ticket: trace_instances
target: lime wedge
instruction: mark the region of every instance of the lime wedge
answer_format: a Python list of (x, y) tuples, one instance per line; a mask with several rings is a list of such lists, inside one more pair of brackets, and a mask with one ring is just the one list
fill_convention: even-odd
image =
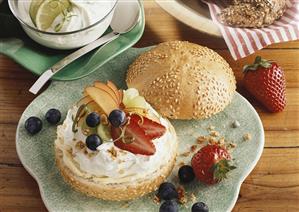
[(67, 10), (71, 5), (69, 1), (70, 0), (45, 0), (39, 7), (36, 16), (36, 20), (35, 18), (37, 28), (41, 30), (47, 30), (52, 24), (56, 17)]
[(37, 12), (40, 6), (43, 2), (45, 0), (32, 0), (30, 6), (29, 10), (29, 14), (33, 23), (36, 24), (36, 20), (35, 22)]

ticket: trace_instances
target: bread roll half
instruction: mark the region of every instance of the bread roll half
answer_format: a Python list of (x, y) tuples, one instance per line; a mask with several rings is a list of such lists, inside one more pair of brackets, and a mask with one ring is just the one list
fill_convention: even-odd
[(209, 117), (223, 110), (231, 101), (235, 92), (236, 86), (236, 81), (232, 70), (227, 62), (218, 54), (209, 48), (183, 41), (171, 41), (162, 43), (139, 56), (128, 69), (127, 80), (128, 87), (135, 87), (157, 111), (164, 116), (174, 119), (201, 119)]

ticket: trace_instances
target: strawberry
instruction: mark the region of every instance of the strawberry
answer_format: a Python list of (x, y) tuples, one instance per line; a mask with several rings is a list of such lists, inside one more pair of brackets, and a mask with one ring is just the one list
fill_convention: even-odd
[(138, 117), (140, 118), (140, 122), (142, 122), (142, 124), (140, 124), (140, 126), (144, 131), (146, 135), (147, 135), (153, 139), (161, 137), (166, 131), (166, 127), (152, 120), (145, 117)]
[(219, 182), (224, 179), (229, 171), (234, 169), (237, 167), (230, 165), (231, 159), (231, 157), (229, 153), (225, 148), (220, 146), (216, 144), (212, 145), (208, 145), (200, 149), (193, 157), (191, 161), (191, 164), (196, 177), (202, 182), (208, 184), (214, 184)]
[(250, 65), (246, 65), (243, 69), (245, 74), (243, 81), (245, 87), (248, 91), (250, 93), (271, 112), (277, 112), (281, 111), (285, 108), (286, 102), (285, 92), (286, 86), (284, 73), (280, 66), (276, 62), (270, 61), (263, 59), (259, 56), (257, 56), (254, 62), (254, 64)]
[[(130, 114), (126, 116), (129, 121), (125, 125), (119, 128), (112, 127), (111, 131), (111, 135), (114, 141), (115, 140), (114, 144), (121, 149), (129, 151), (135, 154), (149, 155), (153, 155), (156, 151), (153, 142), (152, 144), (152, 139), (160, 137), (164, 134), (166, 130), (164, 126), (147, 118), (142, 116), (142, 117), (136, 114)], [(123, 133), (122, 135), (122, 131), (124, 131)]]

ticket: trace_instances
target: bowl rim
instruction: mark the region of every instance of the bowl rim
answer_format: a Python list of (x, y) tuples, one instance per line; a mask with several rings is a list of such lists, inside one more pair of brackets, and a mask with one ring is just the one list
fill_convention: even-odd
[(92, 28), (97, 25), (104, 21), (114, 10), (119, 0), (113, 0), (115, 1), (113, 6), (109, 12), (102, 18), (96, 22), (84, 28), (77, 30), (65, 32), (49, 32), (41, 30), (38, 29), (28, 24), (19, 17), (14, 9), (13, 10), (12, 2), (14, 2), (17, 0), (8, 0), (8, 3), (10, 10), (16, 19), (18, 19), (19, 22), (26, 27), (30, 28), (30, 29), (39, 33), (56, 36), (66, 35), (73, 34), (77, 33), (82, 32), (91, 28)]

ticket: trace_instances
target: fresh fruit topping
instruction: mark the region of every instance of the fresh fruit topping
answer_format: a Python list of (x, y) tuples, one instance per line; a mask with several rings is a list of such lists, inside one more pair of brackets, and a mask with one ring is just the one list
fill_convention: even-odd
[(99, 125), (100, 123), (100, 117), (98, 113), (97, 112), (93, 112), (89, 114), (86, 117), (86, 122), (87, 126), (93, 128)]
[(108, 119), (112, 126), (117, 128), (118, 127), (119, 127), (125, 124), (126, 120), (126, 115), (124, 111), (117, 109), (115, 110), (114, 110), (109, 114)]
[(162, 183), (159, 187), (157, 195), (160, 199), (161, 200), (168, 200), (177, 199), (178, 197), (178, 193), (174, 185), (175, 184), (173, 184), (169, 182), (166, 182)]
[(224, 179), (229, 171), (234, 169), (237, 167), (230, 165), (231, 161), (231, 157), (227, 149), (216, 144), (212, 145), (208, 145), (200, 149), (193, 157), (191, 161), (192, 167), (196, 177), (202, 182), (208, 184), (214, 184)]
[(151, 138), (151, 139), (155, 139), (160, 137), (165, 134), (166, 130), (166, 127), (159, 123), (145, 117), (142, 117), (138, 116), (135, 118), (139, 118), (139, 120), (138, 122), (140, 127), (144, 130), (145, 134)]
[(134, 88), (130, 88), (126, 90), (125, 93), (124, 97), (123, 98), (123, 102), (125, 105), (129, 104), (130, 101), (134, 98), (140, 95), (139, 94), (139, 93), (137, 89)]
[(195, 176), (194, 171), (193, 173), (193, 169), (192, 167), (188, 165), (183, 165), (185, 166), (181, 166), (178, 172), (178, 177), (179, 175), (180, 182), (184, 183), (188, 183), (194, 180)]
[(41, 119), (40, 119), (37, 117), (32, 117), (28, 118), (25, 122), (25, 128), (29, 134), (33, 135), (39, 133), (42, 128), (42, 123)]
[(111, 88), (113, 91), (115, 95), (118, 99), (118, 104), (121, 104), (123, 99), (123, 97), (122, 90), (118, 90), (118, 89), (115, 84), (111, 81), (107, 81), (107, 86)]
[(108, 141), (112, 139), (111, 134), (110, 130), (111, 132), (111, 130), (109, 125), (105, 125), (101, 123), (97, 128), (97, 133), (104, 141)]
[(251, 95), (252, 95), (271, 112), (278, 112), (283, 111), (286, 105), (286, 97), (285, 95), (286, 85), (284, 73), (282, 69), (276, 62), (270, 61), (263, 59), (259, 56), (257, 56), (254, 62), (254, 64), (250, 65), (246, 65), (243, 69), (245, 74), (243, 81), (245, 87)]
[(141, 118), (137, 115), (136, 114), (129, 116), (130, 120), (122, 127), (118, 128), (112, 127), (111, 130), (111, 135), (114, 141), (114, 144), (121, 149), (126, 150), (135, 154), (149, 155), (153, 155), (154, 154), (156, 150), (154, 145), (152, 142), (151, 138), (147, 135), (145, 133), (143, 129), (139, 126), (138, 122)]
[[(61, 14), (66, 18), (69, 12), (67, 10), (71, 5), (69, 1), (70, 0), (44, 0), (39, 6), (36, 13), (35, 19), (35, 23), (38, 29), (41, 30), (46, 30), (50, 27), (57, 16)], [(32, 10), (32, 17), (35, 13), (36, 12)], [(37, 7), (37, 5), (33, 7)]]
[(161, 206), (160, 207), (159, 212), (178, 212), (179, 210), (177, 202), (172, 200), (168, 200), (164, 202), (163, 202)]
[(46, 120), (51, 124), (56, 124), (60, 121), (61, 117), (61, 112), (58, 110), (53, 108), (53, 109), (48, 110), (45, 116)]
[(119, 106), (110, 95), (109, 93), (102, 89), (94, 87), (87, 87), (85, 90), (88, 95), (94, 100), (106, 115), (109, 115), (111, 111), (116, 110), (114, 109), (119, 109)]
[(201, 202), (197, 202), (195, 203), (194, 203), (191, 209), (192, 212), (209, 212), (209, 208), (208, 207), (205, 203)]
[(128, 99), (126, 105), (125, 103), (126, 108), (140, 108), (147, 109), (148, 107), (145, 99), (143, 99), (145, 98), (141, 96), (137, 96), (133, 98), (129, 100)]
[(111, 88), (107, 85), (101, 82), (97, 81), (94, 83), (94, 87), (98, 88), (102, 90), (103, 90), (108, 93), (113, 100), (114, 100), (117, 105), (119, 105), (120, 104), (118, 96), (118, 92), (117, 95), (112, 88)]
[(90, 150), (95, 151), (96, 151), (98, 146), (99, 146), (103, 143), (101, 138), (96, 134), (91, 134), (93, 135), (89, 135), (86, 139), (86, 145)]
[(111, 134), (113, 139), (116, 146), (120, 148), (131, 152), (135, 154), (152, 155), (156, 152), (155, 147), (151, 140), (161, 137), (166, 131), (166, 128), (162, 125), (149, 119), (138, 114), (127, 114), (127, 120), (126, 124), (118, 128), (114, 127), (111, 128)]

